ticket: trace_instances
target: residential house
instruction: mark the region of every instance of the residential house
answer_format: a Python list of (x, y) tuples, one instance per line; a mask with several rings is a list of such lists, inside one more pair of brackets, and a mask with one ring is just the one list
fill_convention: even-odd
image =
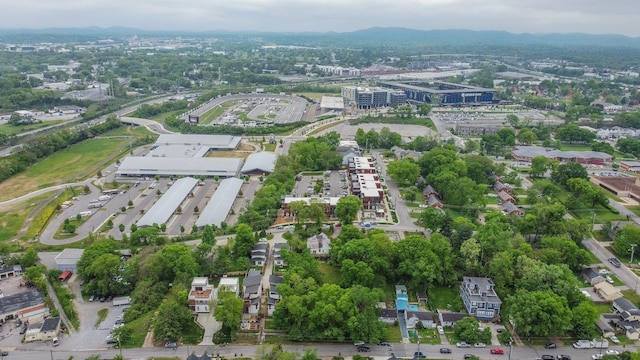
[(281, 250), (283, 249), (287, 249), (287, 250), (291, 247), (286, 243), (276, 243), (275, 245), (274, 243), (273, 257), (274, 261), (274, 265), (277, 266), (281, 267), (286, 266), (286, 264), (284, 260), (281, 256)]
[(493, 190), (497, 193), (506, 193), (511, 195), (512, 194), (512, 190), (509, 186), (504, 184), (500, 181), (495, 181), (493, 186)]
[(269, 278), (269, 295), (267, 299), (268, 310), (267, 311), (268, 316), (273, 316), (275, 309), (276, 304), (280, 301), (281, 297), (276, 287), (284, 282), (284, 278), (280, 276), (270, 275)]
[(218, 285), (217, 292), (224, 291), (228, 291), (234, 293), (237, 297), (239, 294), (239, 278), (237, 277), (228, 277), (224, 276), (226, 277), (221, 278)]
[(438, 320), (441, 326), (452, 327), (454, 327), (455, 323), (460, 320), (464, 318), (469, 316), (468, 314), (462, 313), (443, 311), (438, 310)]
[(20, 319), (24, 321), (29, 320), (32, 322), (39, 322), (49, 315), (49, 308), (45, 305), (44, 296), (38, 291), (32, 290), (0, 298), (0, 319), (6, 320), (15, 319)]
[(243, 290), (244, 308), (246, 312), (253, 315), (257, 315), (259, 313), (260, 305), (260, 300), (262, 292), (262, 288), (261, 284), (262, 278), (262, 273), (258, 270), (250, 269), (245, 278), (243, 282)]
[(43, 341), (47, 341), (57, 336), (60, 330), (61, 323), (60, 318), (56, 317), (57, 318), (50, 318), (44, 319), (44, 321), (40, 323), (30, 324), (25, 334), (24, 341), (26, 342)]
[(590, 285), (594, 285), (605, 281), (604, 277), (599, 274), (595, 269), (589, 267), (582, 270), (582, 276)]
[(510, 202), (506, 202), (502, 204), (504, 213), (510, 216), (512, 216), (516, 215), (522, 217), (525, 215), (523, 210), (517, 207), (517, 206)]
[(210, 303), (215, 299), (215, 294), (213, 285), (210, 285), (207, 277), (196, 277), (192, 280), (191, 289), (188, 295), (188, 302), (190, 310), (191, 310), (197, 313), (210, 313)]
[(407, 328), (411, 329), (415, 328), (418, 322), (420, 322), (423, 328), (434, 328), (436, 325), (434, 320), (433, 313), (429, 311), (406, 311), (406, 322)]
[(354, 157), (360, 156), (360, 154), (354, 150), (348, 149), (346, 153), (341, 152), (340, 150), (335, 150), (338, 152), (342, 154), (344, 154), (342, 158), (342, 164), (343, 166), (347, 166), (349, 163), (349, 159), (353, 158)]
[(395, 309), (379, 309), (379, 321), (380, 321), (389, 325), (393, 325), (396, 323), (398, 315), (398, 311)]
[(327, 235), (323, 233), (318, 234), (313, 236), (307, 239), (307, 247), (310, 251), (313, 256), (317, 257), (325, 257), (329, 254), (330, 246), (331, 239)]
[(612, 285), (606, 282), (602, 282), (594, 285), (594, 290), (596, 294), (600, 296), (603, 300), (608, 301), (612, 301), (623, 296), (620, 291)]
[(263, 242), (261, 238), (261, 241), (255, 244), (251, 252), (251, 262), (253, 266), (264, 266), (267, 260), (268, 252), (268, 244), (265, 239)]
[(599, 319), (596, 323), (596, 325), (599, 331), (602, 335), (602, 337), (609, 337), (615, 335), (615, 331), (613, 327), (612, 327), (606, 322), (601, 319)]
[(430, 206), (429, 207), (442, 209), (443, 208), (443, 204), (442, 204), (437, 196), (433, 195), (432, 195), (427, 198), (426, 205)]
[(621, 317), (624, 321), (640, 321), (640, 311), (637, 306), (630, 301), (624, 297), (620, 297), (612, 300), (612, 310)]
[(424, 199), (426, 199), (430, 196), (434, 196), (434, 195), (439, 197), (439, 195), (437, 191), (430, 185), (426, 185), (423, 189), (423, 195)]
[(463, 277), (463, 281), (461, 287), (461, 296), (468, 313), (476, 316), (478, 320), (485, 321), (491, 321), (500, 314), (501, 301), (495, 290), (495, 286), (492, 280), (488, 278), (476, 277)]
[(498, 199), (499, 199), (501, 204), (504, 204), (508, 202), (508, 203), (515, 204), (516, 201), (515, 200), (512, 196), (512, 195), (506, 192), (498, 192), (497, 195)]

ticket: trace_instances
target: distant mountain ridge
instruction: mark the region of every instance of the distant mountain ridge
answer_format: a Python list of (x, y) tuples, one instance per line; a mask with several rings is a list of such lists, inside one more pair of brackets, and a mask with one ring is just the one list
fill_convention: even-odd
[(207, 36), (260, 36), (266, 41), (275, 41), (282, 42), (288, 39), (293, 42), (307, 41), (311, 42), (342, 41), (355, 41), (365, 43), (383, 43), (445, 45), (481, 44), (488, 45), (519, 45), (532, 44), (554, 46), (583, 46), (606, 47), (640, 48), (640, 37), (631, 37), (613, 34), (557, 33), (524, 33), (518, 34), (505, 31), (482, 31), (458, 29), (438, 30), (425, 30), (397, 27), (376, 27), (348, 32), (267, 32), (216, 30), (210, 31), (167, 31), (145, 30), (127, 27), (111, 27), (107, 28), (91, 27), (79, 28), (14, 29), (0, 29), (0, 41), (6, 42), (23, 37), (48, 40), (56, 36), (74, 36), (80, 39), (96, 39), (114, 37), (127, 37), (135, 35), (148, 36), (192, 36), (196, 37)]

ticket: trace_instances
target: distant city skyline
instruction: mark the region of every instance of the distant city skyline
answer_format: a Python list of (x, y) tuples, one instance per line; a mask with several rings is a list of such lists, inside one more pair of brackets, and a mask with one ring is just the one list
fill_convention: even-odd
[(2, 6), (3, 18), (0, 29), (26, 29), (122, 26), (150, 30), (185, 31), (213, 31), (217, 30), (287, 32), (346, 32), (373, 27), (404, 27), (424, 30), (441, 29), (500, 30), (516, 33), (563, 33), (618, 34), (635, 37), (640, 36), (640, 1), (630, 0), (603, 1), (599, 0), (487, 0), (480, 1), (462, 0), (235, 0), (137, 0), (133, 1), (113, 0), (58, 0), (54, 1), (34, 0), (6, 1)]

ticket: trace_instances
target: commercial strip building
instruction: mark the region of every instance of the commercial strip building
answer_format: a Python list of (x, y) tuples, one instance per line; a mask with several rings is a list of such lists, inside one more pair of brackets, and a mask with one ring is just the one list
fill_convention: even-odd
[(199, 180), (189, 177), (178, 179), (155, 204), (143, 216), (137, 223), (137, 227), (147, 227), (156, 224), (166, 224), (176, 210), (197, 184)]
[(201, 228), (207, 225), (214, 225), (219, 227), (226, 218), (243, 184), (243, 180), (236, 178), (229, 178), (221, 181), (219, 186), (202, 212), (195, 223), (197, 227)]
[(379, 86), (386, 89), (398, 90), (403, 92), (407, 100), (436, 105), (469, 105), (492, 104), (498, 101), (494, 98), (497, 90), (438, 81), (432, 83), (421, 81), (403, 81), (401, 82), (379, 82)]
[(515, 146), (512, 151), (512, 157), (516, 160), (530, 162), (534, 157), (543, 156), (549, 159), (557, 160), (561, 162), (576, 162), (586, 164), (596, 164), (600, 165), (610, 163), (613, 159), (612, 155), (606, 153), (594, 151), (563, 151), (551, 148), (547, 148), (538, 146)]
[(46, 316), (49, 315), (49, 309), (45, 303), (43, 294), (36, 290), (32, 290), (0, 298), (0, 319), (5, 320), (15, 319), (28, 320), (31, 322), (43, 321)]
[(381, 107), (394, 107), (406, 103), (407, 98), (404, 92), (400, 90), (389, 89), (379, 88), (381, 87), (368, 88), (352, 86), (346, 86), (341, 88), (341, 95), (356, 105), (357, 108), (362, 109), (369, 109)]
[(116, 172), (117, 176), (148, 176), (152, 177), (157, 175), (162, 176), (204, 176), (211, 177), (215, 176), (224, 177), (233, 177), (237, 175), (243, 164), (243, 159), (239, 158), (196, 158), (142, 157), (127, 157), (122, 162)]

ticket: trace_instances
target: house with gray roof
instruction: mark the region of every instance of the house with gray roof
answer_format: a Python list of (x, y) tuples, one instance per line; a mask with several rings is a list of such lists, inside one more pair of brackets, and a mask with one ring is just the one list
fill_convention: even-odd
[(491, 279), (482, 277), (463, 277), (463, 281), (460, 288), (461, 297), (468, 313), (475, 316), (479, 321), (491, 321), (499, 315), (502, 302), (495, 290), (495, 285)]
[(268, 252), (268, 243), (265, 241), (261, 241), (254, 245), (251, 251), (251, 262), (253, 266), (264, 266), (267, 260)]
[(275, 309), (276, 304), (282, 299), (279, 293), (277, 288), (280, 284), (284, 283), (284, 278), (281, 276), (269, 275), (269, 294), (267, 300), (267, 304), (268, 308), (267, 312), (268, 316), (273, 316)]
[(277, 266), (286, 266), (286, 264), (284, 260), (281, 255), (281, 250), (284, 249), (290, 249), (290, 246), (286, 243), (277, 243), (275, 244), (274, 245), (273, 255), (274, 261), (274, 265)]
[(433, 313), (429, 311), (407, 311), (405, 317), (406, 315), (406, 325), (408, 329), (414, 329), (418, 323), (422, 323), (421, 324), (423, 328), (432, 328), (436, 326), (434, 319)]
[(327, 256), (329, 252), (331, 239), (327, 235), (323, 233), (318, 234), (313, 236), (307, 239), (307, 247), (310, 251), (312, 255), (316, 257), (320, 257)]
[(589, 282), (590, 285), (594, 285), (605, 281), (604, 277), (601, 275), (593, 268), (588, 267), (582, 270), (582, 276), (585, 280)]
[(244, 279), (242, 289), (243, 296), (244, 302), (244, 308), (246, 312), (253, 315), (257, 315), (259, 313), (260, 303), (260, 299), (262, 292), (262, 288), (261, 284), (262, 280), (262, 273), (258, 270), (250, 269)]
[(455, 312), (443, 311), (438, 310), (438, 320), (441, 326), (451, 327), (455, 326), (455, 323), (460, 320), (464, 318), (469, 316), (468, 314)]

